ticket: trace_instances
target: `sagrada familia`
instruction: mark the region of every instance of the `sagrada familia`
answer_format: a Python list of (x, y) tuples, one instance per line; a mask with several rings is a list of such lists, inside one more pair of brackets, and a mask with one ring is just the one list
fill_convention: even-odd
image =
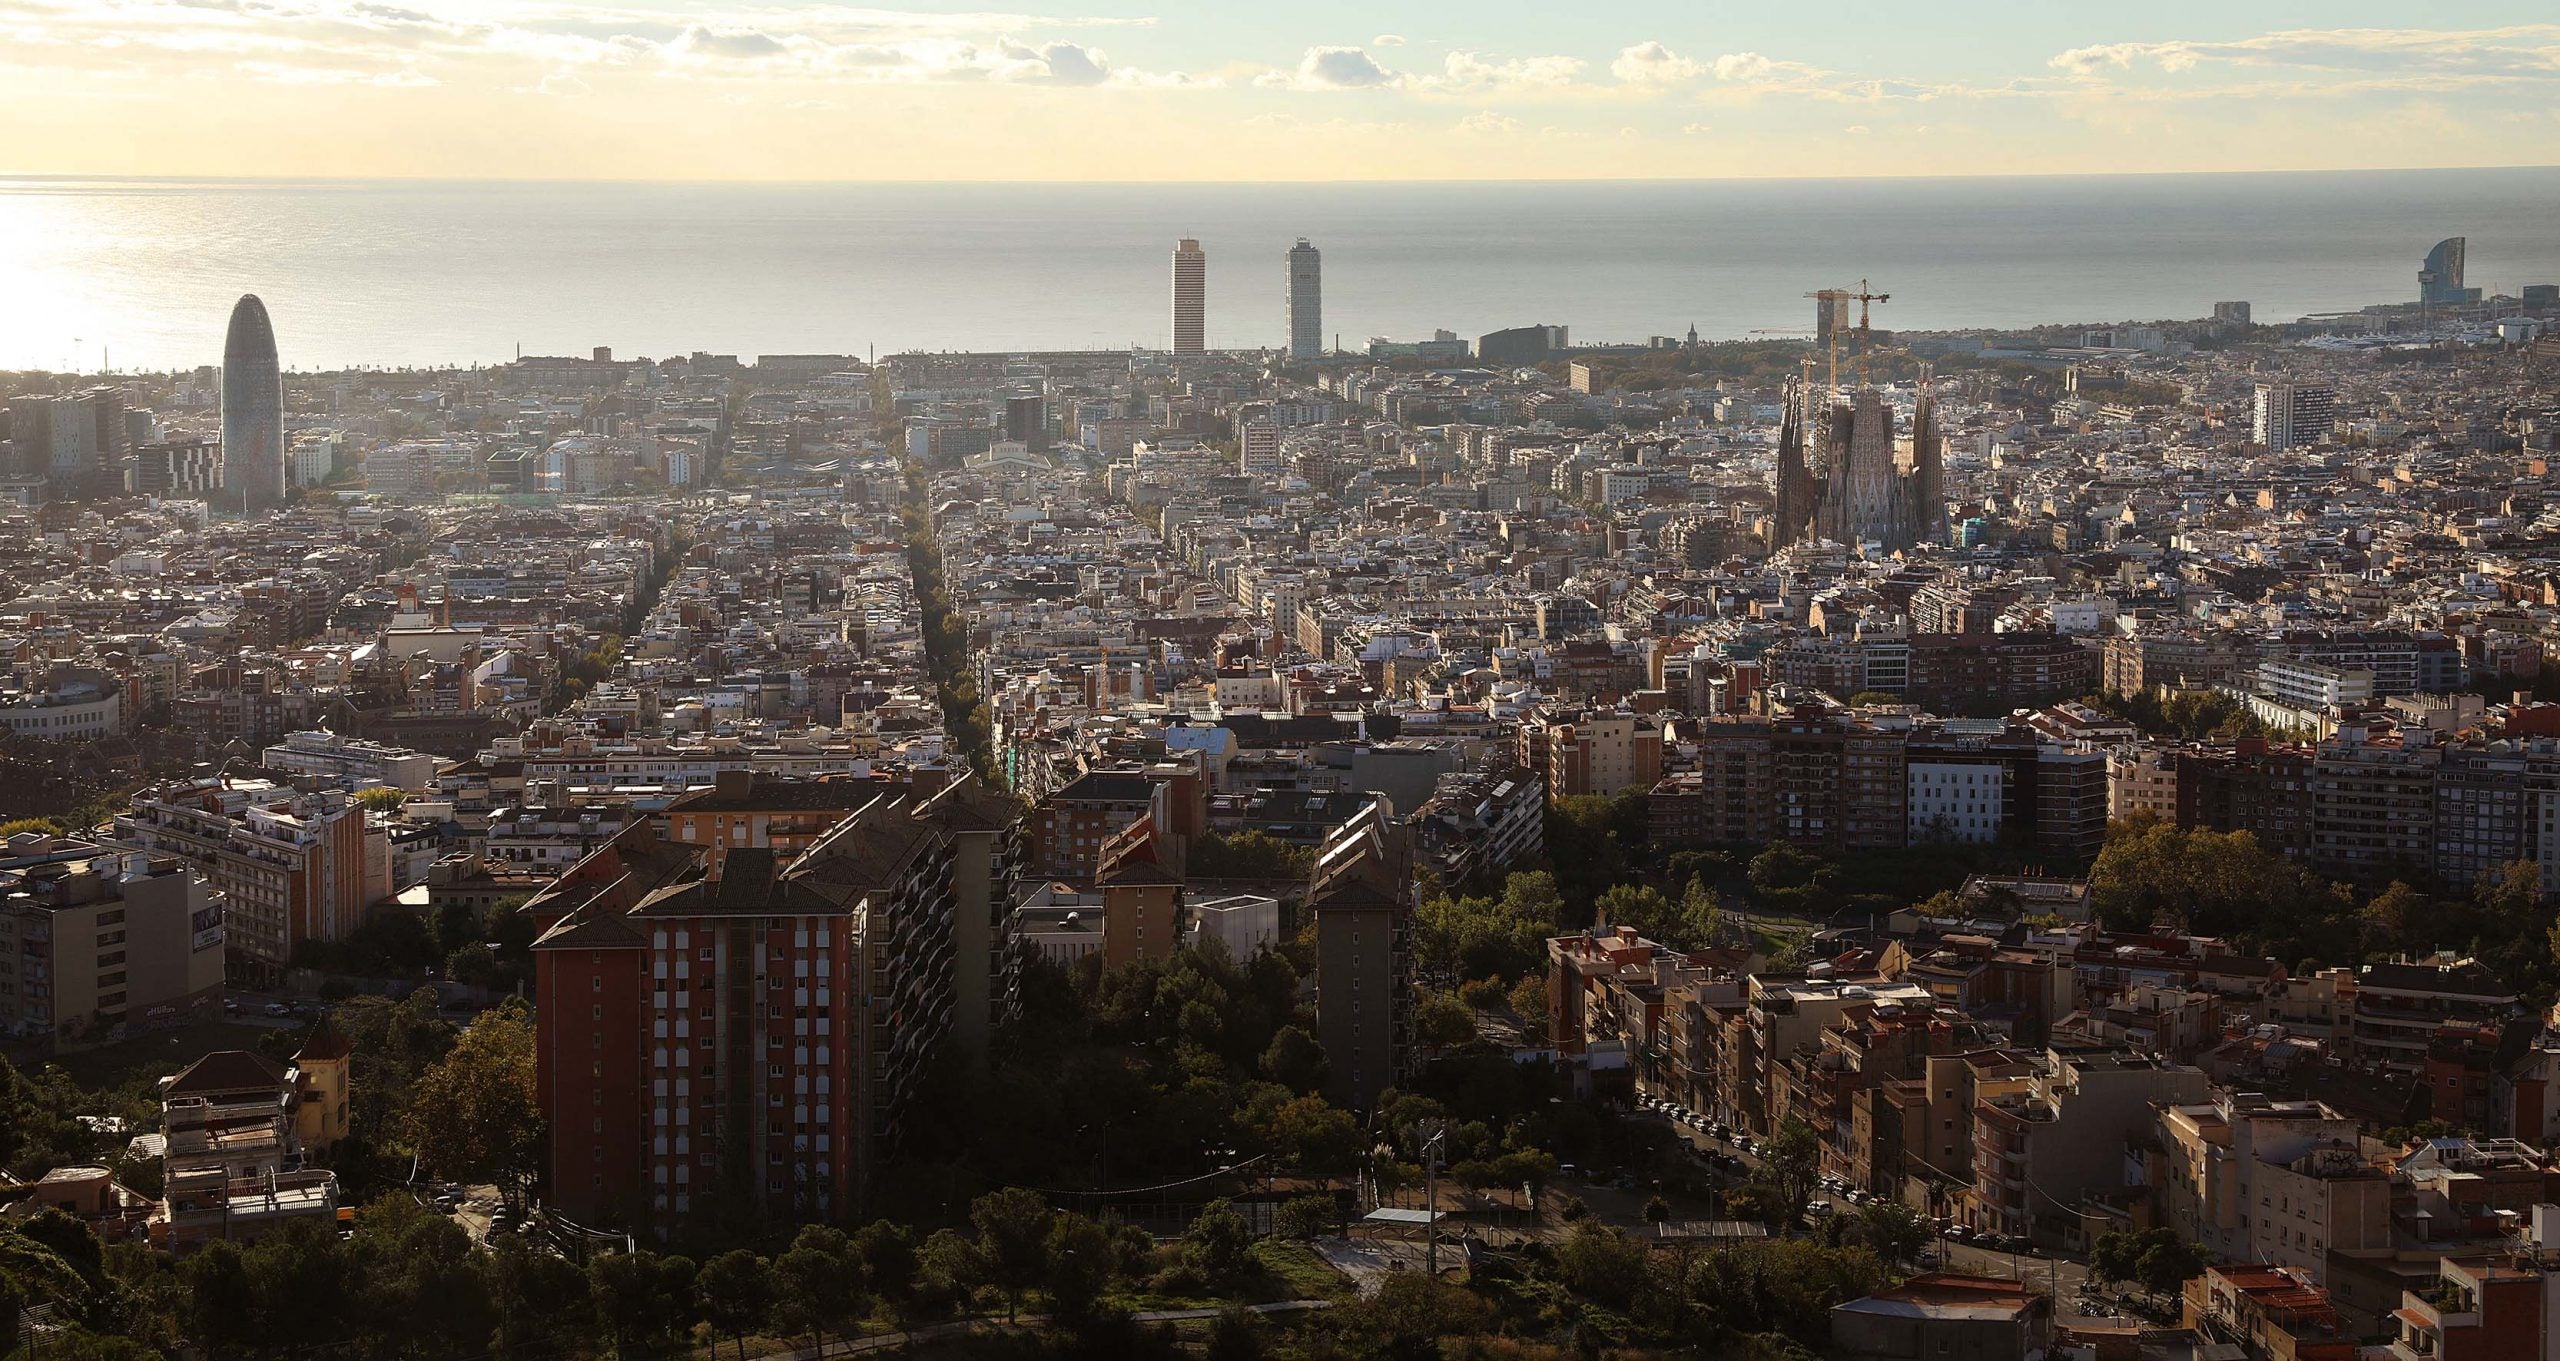
[[(1873, 541), (1889, 553), (1946, 540), (1943, 459), (1933, 400), (1925, 388), (1918, 397), (1908, 446), (1897, 445), (1892, 413), (1874, 388), (1862, 386), (1853, 393), (1800, 381), (1790, 384), (1778, 453), (1776, 498), (1770, 547), (1773, 551), (1813, 538), (1851, 546)], [(1810, 460), (1807, 437), (1808, 425), (1819, 428)]]

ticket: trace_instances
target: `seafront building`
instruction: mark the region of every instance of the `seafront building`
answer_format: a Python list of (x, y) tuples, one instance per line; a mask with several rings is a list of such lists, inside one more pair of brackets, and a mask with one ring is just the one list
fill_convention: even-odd
[(284, 495), (286, 479), (283, 383), (274, 330), (263, 302), (255, 295), (243, 295), (232, 312), (224, 346), (221, 386), (221, 433), (224, 501), (227, 510), (253, 513), (273, 507)]
[(1178, 244), (1172, 256), (1172, 352), (1177, 355), (1198, 355), (1205, 352), (1206, 282), (1207, 260), (1205, 252), (1196, 239), (1184, 238)]
[(1293, 359), (1312, 359), (1325, 353), (1322, 307), (1321, 253), (1305, 238), (1299, 238), (1286, 257), (1287, 285), (1285, 318), (1288, 354)]

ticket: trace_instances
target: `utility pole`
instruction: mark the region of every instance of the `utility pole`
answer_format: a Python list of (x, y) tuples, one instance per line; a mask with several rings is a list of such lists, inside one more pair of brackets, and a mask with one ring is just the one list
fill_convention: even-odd
[(1437, 1238), (1436, 1176), (1445, 1141), (1445, 1125), (1436, 1125), (1423, 1147), (1426, 1178), (1425, 1212), (1426, 1218), (1426, 1275), (1433, 1281), (1437, 1280)]

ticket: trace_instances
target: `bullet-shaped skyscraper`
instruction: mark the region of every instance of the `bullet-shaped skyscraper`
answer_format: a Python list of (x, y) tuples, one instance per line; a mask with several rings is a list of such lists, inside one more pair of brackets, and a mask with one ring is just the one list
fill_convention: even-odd
[(257, 295), (243, 295), (231, 313), (224, 353), (221, 414), (224, 505), (256, 511), (281, 502), (286, 488), (281, 373), (273, 330), (266, 310)]
[(1286, 314), (1289, 357), (1295, 359), (1314, 359), (1323, 354), (1321, 254), (1306, 238), (1299, 238), (1287, 255), (1288, 284)]
[(1176, 355), (1205, 353), (1205, 288), (1206, 260), (1205, 253), (1196, 239), (1186, 238), (1180, 240), (1172, 258), (1172, 350)]

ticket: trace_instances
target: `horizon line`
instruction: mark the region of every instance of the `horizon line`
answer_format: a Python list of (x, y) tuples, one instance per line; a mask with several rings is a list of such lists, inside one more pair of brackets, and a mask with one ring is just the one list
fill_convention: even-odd
[(1842, 175), (1733, 175), (1426, 177), (1405, 176), (1226, 179), (964, 178), (705, 178), (701, 177), (377, 175), (333, 174), (217, 175), (160, 172), (0, 171), (0, 189), (14, 183), (331, 184), (737, 186), (806, 187), (1089, 187), (1093, 188), (1387, 186), (1656, 185), (2056, 180), (2071, 181), (2284, 176), (2442, 174), (2560, 170), (2560, 163), (2167, 170), (2051, 171)]

